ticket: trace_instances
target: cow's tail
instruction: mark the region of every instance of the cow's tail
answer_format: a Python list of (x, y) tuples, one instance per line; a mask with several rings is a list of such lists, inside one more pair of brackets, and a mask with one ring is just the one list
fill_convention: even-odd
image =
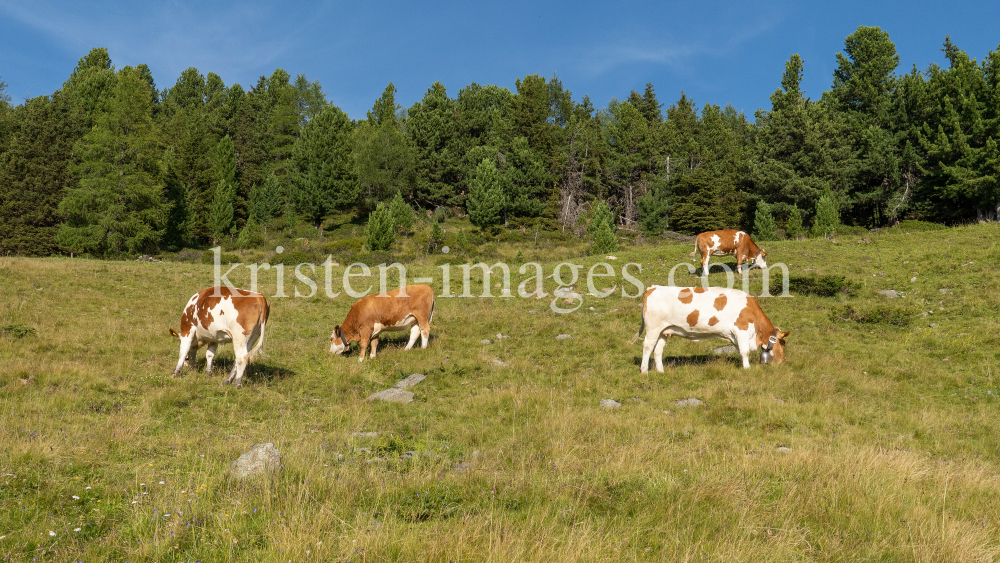
[(433, 319), (434, 309), (434, 296), (432, 295), (431, 305), (429, 314), (428, 323), (429, 324), (431, 323)]
[(645, 327), (646, 300), (648, 296), (649, 290), (647, 290), (643, 296), (642, 312), (640, 322), (640, 326), (637, 332), (634, 336), (630, 341), (629, 344), (632, 345), (636, 343), (643, 332)]
[[(266, 324), (269, 314), (269, 306), (265, 300), (264, 307), (261, 308), (254, 332), (259, 332), (259, 335), (252, 350), (248, 350), (248, 364), (254, 361), (255, 358), (259, 355), (265, 355), (263, 351), (264, 339)], [(252, 335), (249, 341), (253, 341), (253, 333)]]

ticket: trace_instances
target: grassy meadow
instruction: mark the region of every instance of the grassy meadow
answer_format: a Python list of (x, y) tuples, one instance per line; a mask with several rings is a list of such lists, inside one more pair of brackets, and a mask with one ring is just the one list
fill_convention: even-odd
[[(1000, 560), (1000, 389), (993, 377), (1000, 337), (1000, 225), (985, 224), (931, 231), (891, 229), (875, 234), (763, 244), (771, 262), (785, 262), (793, 275), (842, 275), (855, 284), (851, 294), (760, 298), (772, 322), (791, 333), (784, 364), (740, 368), (738, 356), (711, 353), (725, 341), (668, 342), (665, 373), (638, 374), (642, 343), (628, 344), (640, 324), (640, 301), (620, 294), (622, 265), (641, 263), (640, 281), (663, 284), (674, 264), (691, 261), (692, 244), (643, 239), (614, 253), (617, 260), (585, 256), (585, 243), (568, 236), (557, 244), (490, 242), (465, 257), (540, 260), (547, 276), (562, 259), (586, 266), (607, 260), (618, 273), (596, 284), (619, 289), (605, 300), (586, 295), (578, 311), (560, 315), (549, 309), (552, 298), (437, 298), (429, 349), (404, 351), (405, 334), (384, 338), (374, 362), (329, 355), (329, 335), (354, 300), (342, 294), (332, 300), (320, 294), (311, 298), (275, 298), (275, 271), (260, 271), (259, 286), (272, 303), (263, 357), (249, 369), (243, 389), (219, 385), (234, 360), (231, 346), (220, 346), (215, 373), (206, 378), (202, 350), (197, 367), (171, 379), (179, 344), (170, 335), (189, 296), (212, 283), (212, 265), (0, 257), (0, 561), (472, 561), (868, 561), (963, 562)], [(239, 482), (226, 476), (229, 464), (256, 443), (273, 442), (283, 455), (284, 470), (273, 479)], [(427, 374), (409, 405), (366, 402), (364, 398), (415, 372)], [(406, 259), (409, 277), (431, 276), (439, 293), (443, 254), (411, 254)], [(294, 294), (294, 266), (285, 266), (284, 293)], [(228, 276), (237, 286), (250, 283), (246, 267)], [(452, 291), (459, 294), (462, 270), (452, 265)], [(347, 261), (336, 254), (334, 290)], [(680, 267), (677, 284), (698, 282)], [(598, 406), (607, 397), (623, 404), (614, 410)], [(887, 288), (904, 294), (893, 300), (877, 293)], [(675, 405), (688, 397), (702, 400), (699, 406)], [(711, 284), (723, 284), (726, 275), (713, 272)]]

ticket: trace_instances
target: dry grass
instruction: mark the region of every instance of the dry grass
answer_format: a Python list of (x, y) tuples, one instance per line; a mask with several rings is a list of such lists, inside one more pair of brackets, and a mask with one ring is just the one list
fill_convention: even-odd
[[(872, 243), (809, 241), (767, 244), (770, 257), (790, 264), (793, 273), (844, 274), (862, 286), (855, 296), (763, 299), (764, 310), (791, 335), (787, 363), (742, 370), (736, 361), (709, 353), (719, 342), (670, 342), (667, 374), (638, 375), (639, 345), (627, 345), (640, 320), (635, 298), (588, 299), (578, 313), (557, 316), (544, 299), (438, 299), (430, 349), (404, 352), (402, 337), (385, 343), (374, 363), (329, 356), (327, 337), (349, 308), (350, 298), (273, 299), (264, 358), (249, 371), (249, 385), (239, 390), (218, 385), (234, 357), (224, 346), (211, 379), (191, 370), (172, 380), (178, 345), (168, 335), (189, 295), (211, 283), (210, 266), (14, 258), (0, 272), (0, 324), (33, 327), (36, 335), (0, 337), (0, 556), (10, 560), (231, 561), (868, 561), (995, 561), (1000, 559), (1000, 455), (993, 366), (998, 338), (997, 226), (981, 225), (930, 233), (874, 235)], [(285, 470), (274, 480), (239, 484), (225, 477), (228, 464), (242, 452), (260, 442), (274, 442), (284, 456)], [(641, 262), (643, 282), (663, 284), (671, 265), (688, 259), (688, 244), (624, 248), (615, 264)], [(909, 328), (836, 321), (830, 312), (849, 304), (858, 308), (891, 305), (915, 315)], [(410, 405), (371, 404), (363, 398), (415, 371), (428, 374)], [(410, 274), (441, 276), (432, 259), (414, 260)], [(699, 407), (678, 407), (673, 402), (692, 396), (705, 401)], [(604, 397), (624, 403), (612, 412), (597, 406)], [(907, 294), (889, 301), (875, 291), (892, 288)], [(500, 331), (512, 338), (481, 345)], [(380, 432), (376, 439), (353, 437), (361, 431)], [(424, 453), (412, 459), (397, 454), (411, 449)], [(270, 296), (275, 278), (261, 275)], [(295, 278), (286, 267), (286, 293)]]

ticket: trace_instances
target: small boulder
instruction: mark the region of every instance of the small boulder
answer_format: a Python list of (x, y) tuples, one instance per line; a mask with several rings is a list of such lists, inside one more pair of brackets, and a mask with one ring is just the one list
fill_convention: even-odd
[(713, 349), (713, 353), (717, 355), (723, 355), (734, 354), (738, 352), (737, 348), (734, 346), (724, 346)]
[(351, 437), (358, 438), (375, 438), (378, 436), (378, 432), (354, 432)]
[(492, 344), (492, 341), (489, 339), (482, 339), (481, 342), (481, 344), (487, 345)]
[(929, 326), (931, 328), (937, 328), (938, 326), (938, 324), (936, 323), (930, 323)]
[(894, 290), (880, 290), (878, 293), (890, 299), (900, 297), (900, 293)]
[(942, 294), (946, 294), (950, 292), (951, 290), (952, 289), (945, 287), (947, 288), (940, 288), (939, 291)]
[(510, 336), (509, 335), (505, 335), (501, 333), (498, 333), (495, 338), (499, 341), (505, 338), (510, 338)]
[(704, 402), (696, 398), (689, 398), (687, 399), (679, 400), (675, 402), (675, 406), (700, 406)]
[(787, 452), (791, 451), (791, 448), (784, 446), (779, 446), (778, 448), (777, 446), (777, 451), (782, 452)]
[(416, 385), (426, 378), (425, 374), (415, 373), (402, 380), (396, 383), (394, 387), (398, 389), (407, 389)]
[(604, 399), (600, 401), (600, 407), (608, 409), (614, 409), (620, 407), (622, 404), (612, 399)]
[(386, 390), (371, 394), (366, 400), (370, 401), (379, 400), (387, 402), (402, 403), (408, 403), (413, 401), (414, 393), (397, 388), (386, 389)]
[(568, 339), (572, 339), (572, 336), (567, 334), (560, 334), (555, 337), (556, 339), (561, 340)]
[(281, 470), (281, 455), (272, 442), (253, 446), (250, 451), (242, 455), (230, 465), (230, 473), (234, 478), (241, 479), (259, 476), (268, 476)]
[(500, 360), (496, 359), (492, 361), (492, 364), (499, 367), (506, 367), (507, 365), (506, 363)]

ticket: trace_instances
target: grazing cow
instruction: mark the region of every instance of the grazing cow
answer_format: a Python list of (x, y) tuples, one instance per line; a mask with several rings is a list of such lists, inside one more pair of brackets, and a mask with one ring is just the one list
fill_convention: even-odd
[(420, 335), (422, 348), (426, 348), (429, 342), (430, 326), (434, 308), (434, 290), (428, 285), (411, 285), (404, 288), (405, 292), (402, 296), (399, 289), (382, 294), (375, 294), (364, 297), (353, 304), (342, 324), (335, 327), (331, 337), (331, 353), (342, 354), (349, 350), (351, 342), (360, 341), (359, 362), (364, 360), (369, 343), (371, 343), (371, 358), (375, 358), (378, 344), (378, 337), (381, 332), (410, 330), (410, 337), (405, 349), (410, 350)]
[(762, 363), (784, 361), (785, 339), (791, 334), (775, 327), (761, 309), (757, 301), (741, 290), (711, 287), (707, 289), (701, 287), (683, 288), (672, 286), (650, 286), (643, 295), (642, 323), (632, 342), (636, 341), (645, 327), (646, 334), (643, 344), (643, 354), (640, 369), (643, 374), (647, 374), (649, 357), (653, 354), (657, 371), (663, 372), (662, 356), (667, 337), (676, 336), (695, 341), (707, 338), (718, 338), (730, 341), (737, 349), (742, 358), (743, 368), (750, 368), (748, 356), (751, 351), (763, 346)]
[(224, 384), (235, 381), (235, 387), (241, 387), (245, 369), (263, 347), (264, 332), (269, 313), (269, 305), (263, 295), (240, 289), (231, 290), (227, 287), (210, 287), (190, 297), (181, 318), (180, 334), (170, 328), (170, 335), (180, 339), (180, 358), (172, 376), (178, 376), (186, 360), (192, 363), (200, 346), (207, 344), (206, 359), (206, 375), (211, 373), (213, 359), (219, 343), (233, 343), (236, 361)]
[(760, 268), (767, 268), (765, 258), (767, 254), (754, 243), (746, 232), (728, 229), (716, 231), (705, 232), (697, 235), (695, 242), (697, 248), (689, 256), (694, 257), (696, 253), (701, 252), (702, 275), (707, 276), (710, 256), (725, 256), (729, 255), (737, 257), (737, 273), (741, 273), (741, 267), (744, 262), (752, 260), (754, 265)]

